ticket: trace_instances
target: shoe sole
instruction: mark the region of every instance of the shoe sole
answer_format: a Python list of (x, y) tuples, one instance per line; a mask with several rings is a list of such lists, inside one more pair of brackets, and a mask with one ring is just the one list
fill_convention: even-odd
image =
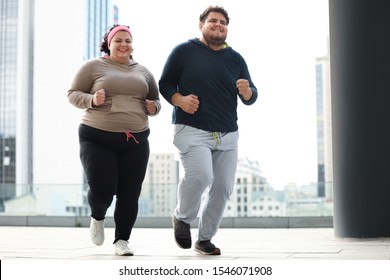
[(212, 252), (208, 253), (200, 250), (196, 248), (194, 248), (194, 251), (200, 254), (205, 255), (221, 255), (221, 253), (219, 249), (217, 249)]
[(121, 256), (134, 256), (134, 254), (132, 253), (127, 253), (123, 254), (115, 253), (116, 255)]

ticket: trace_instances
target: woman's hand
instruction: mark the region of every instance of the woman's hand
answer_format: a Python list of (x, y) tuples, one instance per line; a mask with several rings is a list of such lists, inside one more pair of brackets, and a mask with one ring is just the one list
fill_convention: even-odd
[(146, 109), (148, 113), (149, 114), (153, 115), (156, 114), (157, 110), (157, 108), (155, 102), (155, 101), (147, 99), (145, 101), (146, 105)]
[(93, 100), (92, 99), (93, 106), (98, 106), (104, 103), (105, 101), (105, 90), (103, 89), (101, 89), (99, 90), (94, 93)]

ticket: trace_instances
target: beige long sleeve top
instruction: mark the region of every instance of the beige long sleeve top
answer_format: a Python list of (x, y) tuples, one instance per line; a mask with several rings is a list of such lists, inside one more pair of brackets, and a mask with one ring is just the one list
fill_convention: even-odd
[[(68, 96), (69, 102), (78, 108), (84, 109), (81, 119), (81, 123), (99, 129), (112, 132), (122, 132), (126, 131), (135, 132), (141, 132), (149, 129), (148, 113), (146, 109), (146, 99), (155, 101), (157, 112), (152, 115), (157, 115), (161, 108), (161, 104), (159, 100), (159, 93), (157, 84), (151, 72), (145, 67), (132, 60), (126, 65), (118, 63), (108, 58), (100, 57), (88, 61), (83, 64), (78, 71), (75, 76), (68, 91)], [(106, 96), (104, 104), (94, 107), (92, 101), (94, 93), (100, 89), (104, 89)]]

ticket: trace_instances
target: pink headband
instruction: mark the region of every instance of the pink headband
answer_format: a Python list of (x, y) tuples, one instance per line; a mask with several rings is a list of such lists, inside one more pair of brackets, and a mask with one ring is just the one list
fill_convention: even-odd
[(114, 28), (109, 32), (107, 40), (108, 46), (109, 48), (112, 39), (117, 32), (120, 31), (125, 31), (129, 33), (132, 38), (132, 35), (129, 28), (127, 26), (119, 25)]

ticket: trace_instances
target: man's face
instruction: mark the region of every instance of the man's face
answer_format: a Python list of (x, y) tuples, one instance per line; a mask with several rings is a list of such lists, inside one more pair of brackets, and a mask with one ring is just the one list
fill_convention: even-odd
[(204, 23), (201, 22), (199, 26), (203, 36), (209, 44), (219, 46), (224, 44), (226, 40), (228, 31), (228, 28), (226, 19), (222, 14), (214, 12), (211, 12), (206, 19)]

